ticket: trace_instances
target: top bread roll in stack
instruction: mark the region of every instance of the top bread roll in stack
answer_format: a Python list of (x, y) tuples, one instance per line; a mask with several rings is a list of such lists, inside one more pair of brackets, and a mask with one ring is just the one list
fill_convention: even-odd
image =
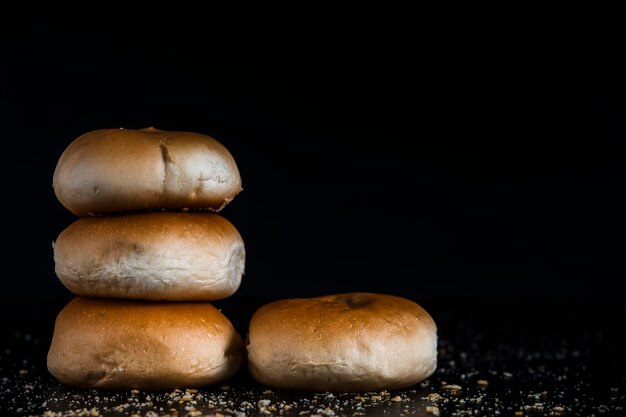
[(242, 340), (228, 319), (206, 301), (227, 298), (239, 288), (245, 265), (244, 243), (236, 228), (218, 213), (241, 191), (241, 179), (236, 163), (227, 149), (215, 139), (198, 133), (166, 131), (147, 128), (138, 130), (124, 129), (107, 129), (88, 132), (71, 143), (60, 157), (53, 176), (53, 185), (56, 196), (65, 207), (80, 218), (60, 233), (53, 245), (56, 274), (63, 284), (77, 296), (58, 316), (48, 359), (48, 370), (62, 382), (76, 386), (112, 389), (169, 389), (211, 384), (232, 376), (241, 363)]

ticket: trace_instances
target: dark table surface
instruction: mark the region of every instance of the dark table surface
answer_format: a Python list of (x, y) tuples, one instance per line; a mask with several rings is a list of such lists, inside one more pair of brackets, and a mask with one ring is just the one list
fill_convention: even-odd
[[(306, 393), (272, 390), (258, 384), (250, 378), (244, 366), (234, 378), (219, 385), (197, 390), (184, 390), (156, 393), (132, 391), (112, 392), (77, 389), (61, 385), (46, 371), (46, 356), (53, 329), (54, 318), (68, 300), (5, 300), (0, 308), (0, 415), (89, 416), (200, 416), (211, 415), (257, 416), (274, 415), (297, 416), (396, 416), (545, 416), (562, 415), (585, 416), (626, 416), (626, 303), (619, 301), (486, 301), (424, 300), (408, 297), (417, 301), (431, 313), (439, 327), (439, 346), (438, 369), (427, 381), (405, 390), (346, 394)], [(248, 320), (254, 310), (268, 300), (242, 300), (235, 297), (215, 303), (233, 322), (236, 328), (245, 336)]]

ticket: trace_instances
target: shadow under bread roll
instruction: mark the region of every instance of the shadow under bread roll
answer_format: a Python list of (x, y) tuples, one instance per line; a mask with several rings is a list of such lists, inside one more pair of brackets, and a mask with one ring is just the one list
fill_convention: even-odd
[(154, 302), (76, 297), (57, 316), (54, 332), (47, 359), (48, 371), (62, 383), (83, 388), (157, 390), (204, 386), (220, 382), (234, 375), (241, 365), (243, 344), (240, 336), (226, 317), (210, 303)]

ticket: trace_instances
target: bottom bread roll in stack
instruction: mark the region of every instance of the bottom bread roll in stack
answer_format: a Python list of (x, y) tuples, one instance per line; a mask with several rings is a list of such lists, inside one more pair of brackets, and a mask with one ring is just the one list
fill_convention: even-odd
[(215, 383), (234, 375), (242, 361), (242, 340), (228, 319), (210, 303), (156, 302), (75, 297), (58, 315), (48, 356), (48, 369), (59, 381), (74, 386), (104, 389), (142, 389), (153, 390), (196, 387)]
[(422, 381), (435, 372), (437, 361), (437, 331), (435, 323), (431, 317), (422, 307), (410, 300), (396, 296), (368, 293), (349, 293), (312, 298), (282, 300), (267, 304), (255, 312), (250, 321), (247, 345), (249, 371), (256, 380), (270, 387), (287, 389), (342, 392), (354, 392), (404, 388)]

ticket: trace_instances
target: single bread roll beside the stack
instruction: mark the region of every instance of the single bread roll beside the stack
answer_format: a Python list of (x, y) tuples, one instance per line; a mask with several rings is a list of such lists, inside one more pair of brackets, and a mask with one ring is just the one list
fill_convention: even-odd
[(56, 319), (54, 333), (48, 356), (48, 370), (60, 381), (66, 384), (81, 387), (107, 389), (145, 389), (154, 390), (195, 387), (216, 383), (233, 375), (241, 364), (243, 342), (229, 320), (214, 307), (207, 303), (155, 302), (88, 298), (77, 297), (62, 310)]
[(207, 209), (219, 211), (241, 191), (241, 178), (233, 157), (223, 145), (209, 136), (193, 132), (163, 131), (153, 128), (138, 129), (106, 129), (91, 131), (74, 140), (65, 150), (58, 161), (53, 177), (53, 187), (58, 200), (69, 210), (77, 216), (110, 212), (159, 209)]
[(55, 272), (63, 284), (76, 295), (99, 297), (128, 298), (155, 300), (213, 300), (227, 298), (238, 289), (244, 272), (245, 252), (243, 240), (235, 227), (222, 216), (204, 212), (152, 212), (144, 213), (119, 214), (96, 217), (84, 217), (74, 222), (59, 235), (54, 245)]
[(368, 293), (348, 293), (314, 298), (281, 300), (263, 306), (255, 312), (250, 321), (247, 345), (249, 372), (258, 381), (273, 388), (321, 391), (354, 392), (404, 388), (416, 384), (429, 376), (435, 371), (437, 362), (437, 330), (433, 319), (422, 307), (410, 300), (396, 296)]

